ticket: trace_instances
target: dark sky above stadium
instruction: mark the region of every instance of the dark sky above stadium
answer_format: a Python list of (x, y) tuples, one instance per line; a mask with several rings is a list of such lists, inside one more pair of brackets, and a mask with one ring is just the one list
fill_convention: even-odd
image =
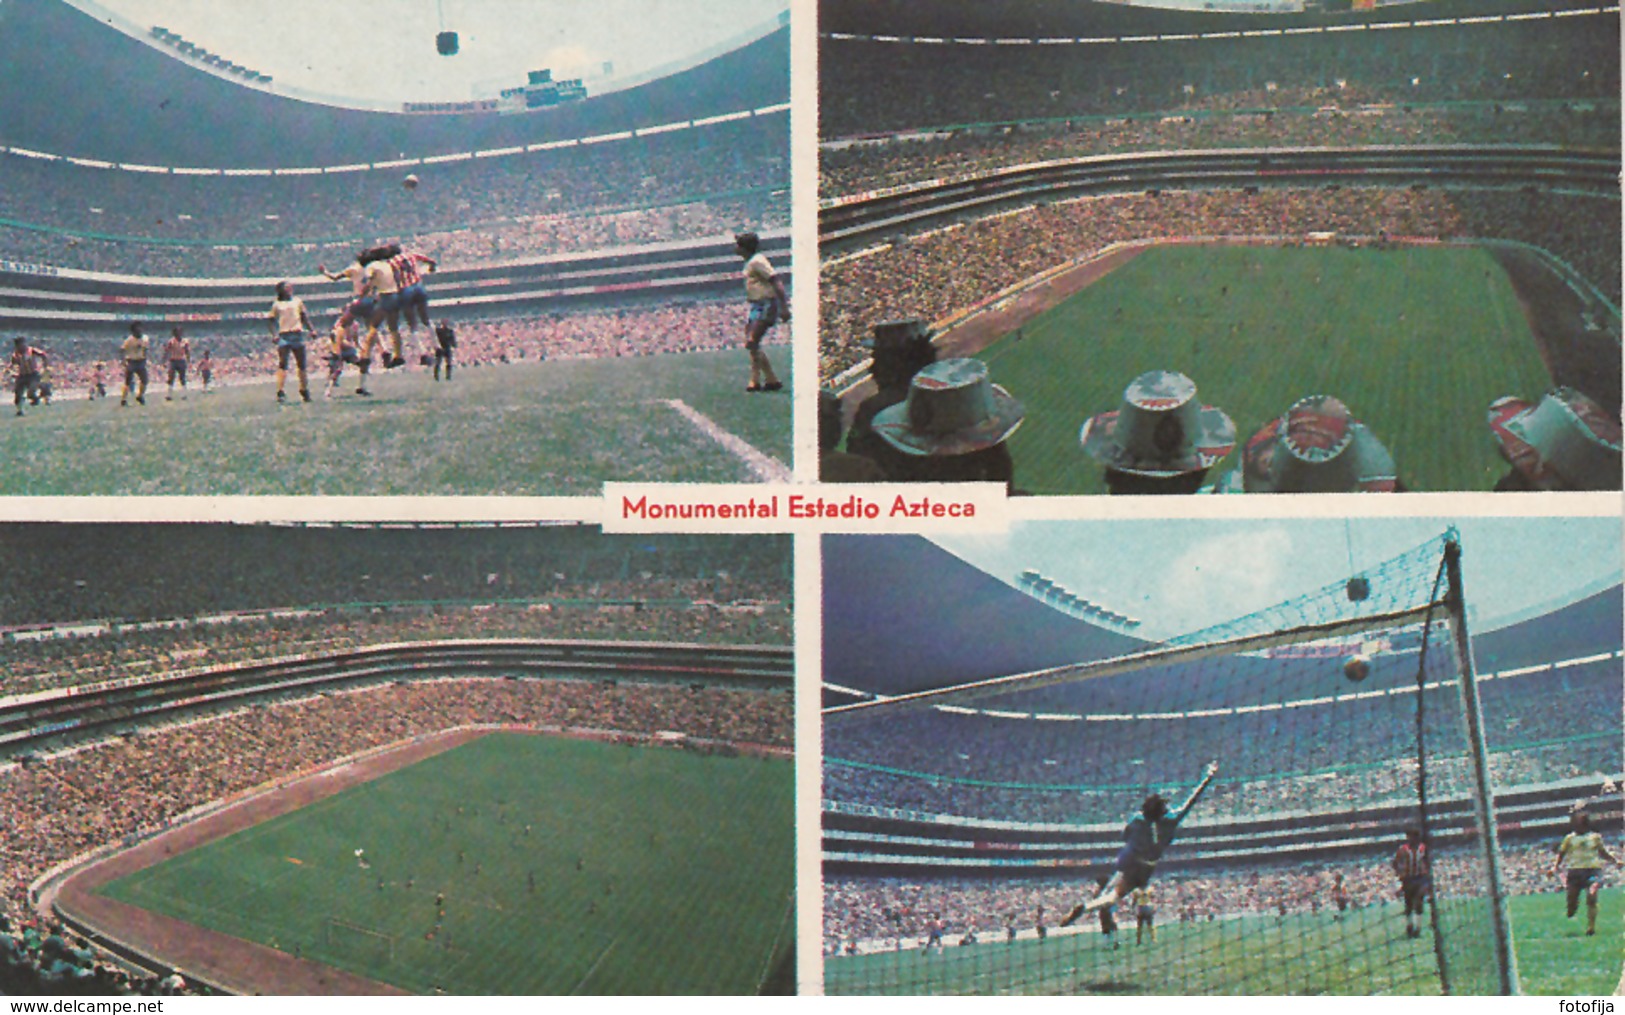
[(1403, 518), (1219, 520), (1126, 520), (1014, 523), (1007, 533), (937, 538), (938, 544), (1008, 583), (1023, 569), (1033, 568), (1081, 596), (1142, 621), (1141, 636), (1162, 639), (1229, 620), (1348, 578), (1351, 546), (1355, 569), (1367, 569), (1441, 534), (1452, 523), (1460, 529), (1471, 627), (1486, 631), (1539, 606), (1558, 606), (1620, 578), (1621, 530), (1618, 517), (1593, 518)]
[[(692, 57), (773, 20), (788, 6), (788, 0), (378, 0), (366, 4), (317, 0), (91, 0), (143, 30), (158, 24), (221, 56), (274, 77), (280, 86), (374, 104), (495, 97), (500, 89), (523, 83), (528, 70), (550, 68), (555, 78), (587, 77), (590, 91), (604, 92), (604, 63), (613, 63), (613, 78), (635, 76), (669, 64), (690, 64)], [(435, 53), (435, 35), (444, 28), (459, 33), (460, 53), (446, 58)]]

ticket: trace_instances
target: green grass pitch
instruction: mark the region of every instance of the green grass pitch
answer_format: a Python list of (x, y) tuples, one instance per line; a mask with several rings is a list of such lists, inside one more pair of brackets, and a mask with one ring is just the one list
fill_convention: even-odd
[[(1397, 903), (1357, 910), (1339, 922), (1328, 912), (1284, 918), (1250, 917), (1203, 924), (1175, 924), (1158, 927), (1156, 942), (1135, 945), (1133, 919), (1120, 919), (1119, 948), (1109, 949), (1097, 933), (1004, 942), (1002, 932), (983, 935), (978, 945), (958, 947), (953, 932), (943, 953), (925, 955), (918, 949), (825, 959), (824, 986), (830, 994), (1436, 994), (1440, 990), (1429, 938), (1407, 939)], [(1565, 921), (1562, 893), (1513, 897), (1510, 908), (1522, 991), (1527, 994), (1607, 995), (1620, 977), (1619, 914), (1625, 891), (1605, 891), (1598, 936), (1583, 937), (1583, 914)], [(1471, 935), (1477, 928), (1462, 926), (1460, 932)]]
[[(707, 756), (671, 749), (518, 734), (493, 734), (118, 880), (102, 890), (113, 898), (420, 993), (753, 993), (794, 942), (793, 767), (787, 760)], [(445, 892), (444, 917), (436, 934), (436, 892)], [(364, 870), (353, 853), (359, 847), (372, 866)]]
[[(455, 381), (436, 383), (425, 368), (374, 374), (372, 400), (356, 397), (354, 371), (345, 376), (344, 395), (324, 401), (325, 372), (312, 374), (312, 404), (299, 403), (290, 377), (288, 406), (274, 403), (270, 368), (263, 381), (167, 401), (157, 364), (145, 406), (119, 407), (115, 383), (107, 400), (90, 402), (81, 390), (61, 390), (53, 404), (6, 416), (0, 456), (0, 495), (598, 495), (602, 482), (760, 482), (739, 457), (664, 402), (678, 398), (728, 432), (789, 468), (793, 443), (789, 396), (745, 394), (749, 363), (743, 350), (626, 359), (576, 360), (458, 368)], [(771, 350), (788, 388), (788, 349)]]
[(1129, 380), (1150, 369), (1174, 369), (1194, 379), (1201, 400), (1227, 411), (1238, 428), (1238, 448), (1209, 473), (1210, 481), (1239, 466), (1241, 448), (1253, 433), (1304, 395), (1323, 393), (1339, 396), (1393, 453), (1402, 480), (1415, 491), (1489, 490), (1506, 470), (1484, 421), (1490, 401), (1506, 394), (1536, 399), (1552, 384), (1510, 281), (1489, 254), (1471, 247), (1414, 247), (1391, 250), (1168, 246), (1151, 248), (982, 351), (995, 380), (1026, 404), (1026, 422), (1010, 441), (1018, 487), (1040, 495), (1105, 493), (1101, 467), (1079, 447), (1079, 429), (1092, 414), (1118, 408)]

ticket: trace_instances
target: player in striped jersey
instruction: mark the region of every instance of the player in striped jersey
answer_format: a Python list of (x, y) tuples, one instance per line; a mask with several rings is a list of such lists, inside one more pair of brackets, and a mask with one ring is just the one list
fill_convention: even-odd
[(16, 416), (24, 416), (23, 401), (26, 396), (34, 406), (41, 403), (41, 377), (49, 358), (43, 350), (29, 345), (26, 338), (19, 336), (14, 339), (14, 349), (8, 363), (14, 379), (13, 387)]
[[(391, 268), (395, 272), (400, 298), (400, 308), (404, 313), (408, 329), (414, 336), (419, 323), (433, 335), (428, 309), (428, 298), (418, 265), (427, 265), (428, 271), (433, 272), (438, 268), (436, 260), (416, 251), (406, 251), (397, 246), (393, 246), (394, 253), (390, 259)], [(397, 344), (397, 356), (401, 353)]]
[(1424, 915), (1424, 903), (1431, 894), (1431, 856), (1420, 828), (1412, 826), (1406, 830), (1407, 841), (1400, 846), (1393, 859), (1391, 866), (1400, 883), (1406, 923), (1406, 936), (1414, 938), (1421, 936), (1420, 918)]
[(1601, 834), (1591, 829), (1588, 814), (1583, 810), (1575, 810), (1571, 816), (1572, 829), (1558, 845), (1552, 870), (1555, 875), (1566, 862), (1568, 867), (1566, 888), (1567, 917), (1572, 919), (1576, 915), (1581, 894), (1585, 894), (1587, 915), (1586, 936), (1594, 936), (1599, 908), (1599, 895), (1602, 884), (1602, 867), (1604, 862), (1617, 863), (1617, 859), (1607, 850)]

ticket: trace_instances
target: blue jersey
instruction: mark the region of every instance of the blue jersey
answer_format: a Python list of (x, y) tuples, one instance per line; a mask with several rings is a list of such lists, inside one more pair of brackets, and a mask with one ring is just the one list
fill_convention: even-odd
[(1125, 827), (1123, 852), (1134, 859), (1147, 863), (1155, 863), (1161, 856), (1174, 837), (1179, 824), (1179, 817), (1165, 816), (1154, 821), (1146, 818), (1143, 813), (1133, 816)]

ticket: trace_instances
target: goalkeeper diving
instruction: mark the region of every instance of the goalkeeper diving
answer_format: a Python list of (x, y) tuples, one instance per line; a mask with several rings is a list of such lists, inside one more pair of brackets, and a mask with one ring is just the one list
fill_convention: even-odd
[(1073, 908), (1059, 924), (1067, 927), (1083, 915), (1118, 903), (1136, 889), (1146, 886), (1155, 872), (1156, 864), (1174, 837), (1180, 824), (1218, 773), (1218, 761), (1211, 761), (1205, 768), (1201, 780), (1181, 806), (1170, 815), (1167, 800), (1156, 793), (1147, 797), (1140, 810), (1124, 827), (1124, 844), (1115, 861), (1115, 873), (1094, 898)]

